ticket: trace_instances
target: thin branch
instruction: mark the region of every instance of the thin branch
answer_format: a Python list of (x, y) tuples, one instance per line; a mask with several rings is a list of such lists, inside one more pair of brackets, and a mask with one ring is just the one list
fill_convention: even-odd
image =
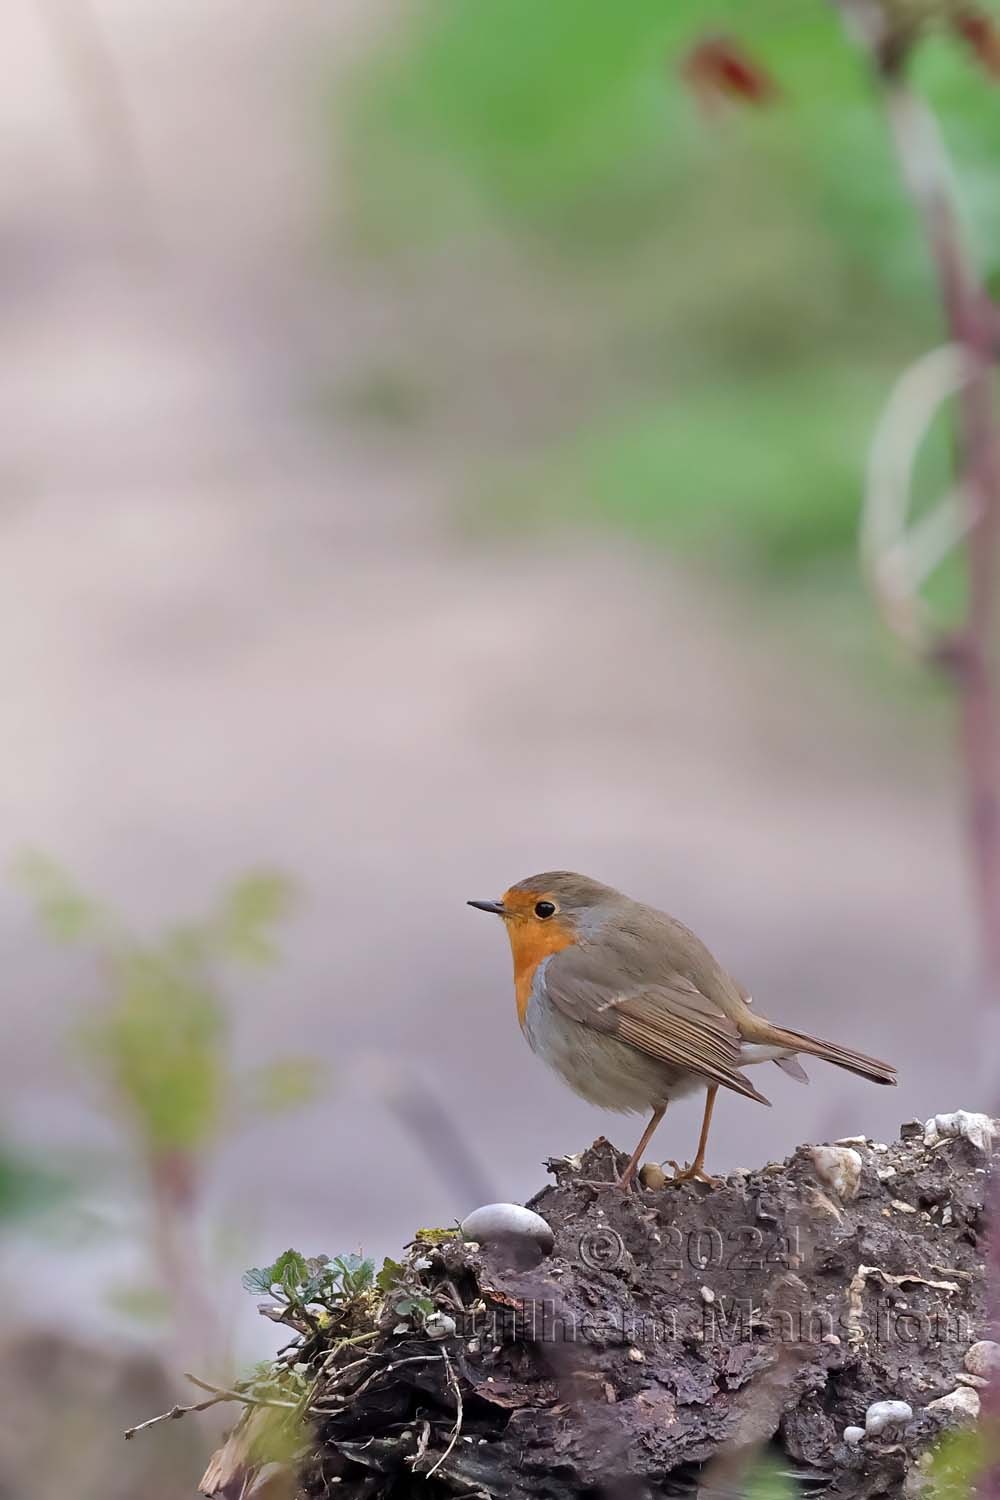
[(404, 1461), (414, 1468), (421, 1462), (428, 1449), (431, 1432), (431, 1424), (427, 1419), (423, 1419), (420, 1424), (420, 1428), (417, 1447), (413, 1455), (408, 1456)]
[(135, 122), (121, 74), (90, 0), (39, 0), (39, 12), (48, 26), (52, 42), (61, 55), (70, 87), (75, 91), (84, 117), (88, 118), (101, 169), (105, 175), (109, 195), (122, 223), (124, 246), (133, 252), (138, 248), (148, 255), (157, 250), (149, 186), (138, 140)]
[(186, 1371), (184, 1377), (198, 1388), (213, 1393), (217, 1401), (235, 1401), (251, 1407), (261, 1407), (294, 1411), (299, 1406), (297, 1402), (251, 1396), (248, 1392), (216, 1386)]
[(176, 1405), (166, 1412), (157, 1415), (130, 1428), (125, 1430), (124, 1435), (125, 1441), (130, 1440), (137, 1434), (153, 1426), (169, 1420), (176, 1420), (190, 1413), (198, 1413), (209, 1409), (231, 1398), (221, 1395), (216, 1395), (203, 1402), (189, 1405)]
[(177, 1420), (190, 1413), (200, 1413), (217, 1405), (230, 1402), (238, 1403), (248, 1407), (264, 1407), (296, 1411), (299, 1403), (252, 1396), (245, 1391), (215, 1386), (190, 1373), (186, 1373), (184, 1378), (200, 1389), (210, 1392), (210, 1399), (190, 1405), (176, 1405), (169, 1410), (126, 1430), (124, 1436), (127, 1441), (144, 1430), (168, 1420)]
[(979, 376), (980, 365), (961, 344), (949, 344), (919, 358), (898, 380), (881, 415), (871, 446), (859, 541), (862, 567), (885, 624), (905, 647), (921, 655), (933, 655), (940, 638), (920, 594), (920, 587), (954, 547), (969, 533), (975, 518), (961, 485), (932, 512), (907, 528), (913, 485), (913, 473), (920, 448), (941, 406)]
[(426, 1478), (430, 1479), (442, 1466), (451, 1454), (461, 1433), (464, 1415), (464, 1409), (460, 1386), (449, 1358), (446, 1351), (442, 1349), (441, 1356), (445, 1364), (449, 1383), (454, 1393), (456, 1404), (456, 1419), (447, 1446), (441, 1456), (427, 1472)]

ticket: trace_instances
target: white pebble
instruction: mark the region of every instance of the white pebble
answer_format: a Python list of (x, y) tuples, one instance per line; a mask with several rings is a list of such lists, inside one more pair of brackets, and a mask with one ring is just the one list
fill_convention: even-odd
[(967, 1351), (964, 1357), (965, 1368), (970, 1374), (981, 1377), (988, 1377), (1000, 1369), (1000, 1343), (989, 1340), (983, 1340), (973, 1344)]
[(463, 1220), (460, 1226), (463, 1238), (485, 1245), (505, 1240), (519, 1240), (535, 1243), (546, 1254), (550, 1253), (554, 1245), (554, 1235), (548, 1223), (538, 1214), (520, 1205), (509, 1203), (492, 1203), (476, 1209)]
[(975, 1420), (980, 1416), (981, 1402), (978, 1391), (968, 1386), (960, 1386), (948, 1394), (928, 1403), (927, 1410), (936, 1410), (955, 1414)]
[(843, 1441), (852, 1447), (858, 1446), (865, 1436), (865, 1429), (861, 1427), (852, 1425), (845, 1428), (843, 1434)]
[(991, 1152), (993, 1141), (993, 1122), (988, 1114), (961, 1109), (952, 1113), (939, 1114), (927, 1120), (924, 1126), (924, 1146), (934, 1147), (945, 1139), (962, 1137), (969, 1140), (978, 1149), (988, 1156)]
[(439, 1312), (434, 1312), (426, 1318), (425, 1331), (431, 1339), (442, 1339), (454, 1335), (456, 1331), (456, 1320), (449, 1315)]
[(706, 1285), (703, 1285), (700, 1290), (700, 1294), (703, 1301), (707, 1304), (712, 1304), (715, 1300), (715, 1291)]
[(898, 1400), (886, 1400), (873, 1403), (867, 1409), (865, 1419), (865, 1433), (869, 1436), (877, 1436), (889, 1428), (905, 1426), (913, 1417), (913, 1409), (908, 1403)]
[(849, 1201), (857, 1195), (863, 1164), (862, 1159), (858, 1152), (850, 1147), (836, 1145), (814, 1147), (811, 1154), (814, 1169), (821, 1182), (827, 1187), (842, 1201)]

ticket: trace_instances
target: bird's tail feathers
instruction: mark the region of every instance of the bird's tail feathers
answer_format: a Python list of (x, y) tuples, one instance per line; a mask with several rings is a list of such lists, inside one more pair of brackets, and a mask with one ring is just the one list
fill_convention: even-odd
[(796, 1057), (787, 1055), (774, 1058), (775, 1065), (796, 1081), (805, 1084), (809, 1083), (808, 1076)]
[(815, 1056), (876, 1083), (887, 1085), (897, 1084), (896, 1068), (888, 1063), (834, 1043), (767, 1023), (767, 1041), (788, 1046), (790, 1050)]

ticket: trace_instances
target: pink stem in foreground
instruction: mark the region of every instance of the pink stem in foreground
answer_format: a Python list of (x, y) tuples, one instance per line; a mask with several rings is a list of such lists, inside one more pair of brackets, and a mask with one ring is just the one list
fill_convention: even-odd
[[(991, 658), (1000, 498), (1000, 444), (994, 412), (993, 363), (996, 357), (996, 310), (975, 271), (963, 241), (949, 159), (931, 111), (897, 73), (883, 74), (883, 96), (903, 174), (922, 221), (951, 338), (967, 351), (974, 373), (959, 395), (957, 468), (970, 515), (967, 543), (968, 608), (964, 627), (941, 641), (932, 654), (953, 675), (959, 695), (961, 755), (965, 777), (968, 839), (978, 911), (987, 1005), (1000, 1002), (1000, 795), (997, 784), (997, 705), (992, 681)], [(986, 1466), (976, 1480), (976, 1494), (983, 1500), (1000, 1500), (1000, 1464), (997, 1460), (996, 1435), (1000, 1430), (1000, 1382), (995, 1378), (984, 1395), (984, 1428), (987, 1444)], [(1000, 1187), (995, 1184), (987, 1262), (989, 1313), (994, 1326), (1000, 1319)]]

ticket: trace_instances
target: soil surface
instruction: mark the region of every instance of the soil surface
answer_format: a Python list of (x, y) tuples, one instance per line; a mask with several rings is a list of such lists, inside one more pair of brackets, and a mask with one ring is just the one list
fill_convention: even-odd
[[(418, 319), (476, 330), (480, 396), (513, 427), (536, 396), (524, 368), (491, 356), (493, 328), (531, 355), (537, 294), (509, 270), (494, 323), (459, 248), (438, 272), (362, 262), (352, 248), (336, 148), (335, 81), (392, 5), (258, 0), (249, 25), (233, 5), (102, 0), (92, 10), (124, 91), (156, 246), (148, 255), (120, 253), (135, 210), (90, 127), (92, 98), (33, 0), (10, 0), (2, 20), (6, 171), (0, 191), (9, 271), (0, 290), (4, 342), (0, 671), (9, 725), (0, 748), (6, 863), (23, 846), (44, 848), (145, 932), (198, 915), (232, 876), (260, 862), (288, 870), (303, 890), (279, 971), (233, 985), (234, 1052), (240, 1065), (305, 1052), (328, 1064), (328, 1085), (312, 1109), (231, 1139), (212, 1173), (205, 1218), (243, 1245), (218, 1271), (220, 1298), (243, 1270), (293, 1243), (309, 1250), (388, 1252), (421, 1215), (446, 1223), (477, 1200), (526, 1196), (546, 1150), (576, 1150), (606, 1124), (528, 1054), (518, 1030), (503, 932), (463, 905), (537, 869), (575, 867), (672, 911), (695, 928), (773, 1018), (888, 1058), (901, 1068), (895, 1095), (818, 1064), (804, 1090), (768, 1066), (754, 1075), (775, 1109), (720, 1099), (711, 1143), (713, 1169), (776, 1157), (804, 1138), (891, 1129), (903, 1114), (987, 1103), (990, 1074), (982, 1047), (953, 767), (922, 754), (913, 722), (801, 646), (688, 564), (605, 537), (460, 536), (452, 504), (487, 473), (473, 433), (459, 453), (450, 398), (474, 383), (459, 363), (426, 429), (393, 434), (350, 419), (326, 398), (393, 361)], [(0, 1076), (5, 1128), (52, 1160), (79, 1148), (102, 1176), (126, 1149), (74, 1068), (68, 1039), (102, 983), (90, 956), (49, 945), (22, 890), (0, 883), (6, 983)], [(106, 1310), (93, 1288), (142, 1279), (142, 1224), (51, 1256), (52, 1314), (107, 1336)], [(691, 1154), (701, 1101), (673, 1108), (656, 1138), (664, 1156)], [(246, 1308), (243, 1346), (258, 1330)]]
[[(856, 1138), (855, 1182), (836, 1184), (808, 1145), (782, 1163), (730, 1175), (713, 1190), (697, 1183), (620, 1193), (606, 1182), (625, 1161), (602, 1138), (578, 1160), (553, 1162), (556, 1181), (532, 1201), (555, 1235), (552, 1254), (524, 1238), (485, 1246), (425, 1230), (410, 1251), (399, 1285), (434, 1304), (416, 1320), (397, 1290), (388, 1294), (376, 1319), (377, 1335), (362, 1347), (309, 1338), (286, 1359), (327, 1365), (315, 1393), (316, 1436), (300, 1470), (301, 1492), (313, 1498), (409, 1495), (415, 1474), (426, 1476), (427, 1494), (553, 1497), (605, 1494), (740, 1494), (748, 1471), (766, 1455), (805, 1492), (856, 1497), (917, 1493), (943, 1431), (966, 1419), (929, 1405), (957, 1389), (977, 1390), (962, 1361), (971, 1344), (988, 1337), (983, 1280), (984, 1201), (990, 1178), (982, 1150), (964, 1138), (928, 1145), (915, 1122), (892, 1146)], [(852, 1446), (842, 1436), (878, 1401), (905, 1402), (911, 1415)]]

